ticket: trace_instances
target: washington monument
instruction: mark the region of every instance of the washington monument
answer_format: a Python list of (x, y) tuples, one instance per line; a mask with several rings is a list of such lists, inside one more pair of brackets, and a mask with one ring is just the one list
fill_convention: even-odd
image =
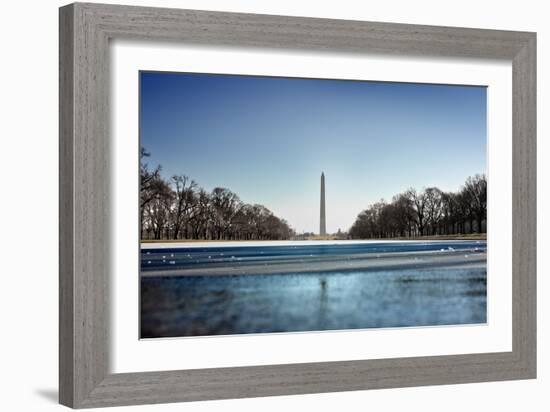
[(321, 236), (325, 236), (326, 234), (326, 223), (325, 200), (325, 179), (324, 172), (322, 172), (321, 177), (321, 182), (320, 205), (320, 228), (319, 232)]

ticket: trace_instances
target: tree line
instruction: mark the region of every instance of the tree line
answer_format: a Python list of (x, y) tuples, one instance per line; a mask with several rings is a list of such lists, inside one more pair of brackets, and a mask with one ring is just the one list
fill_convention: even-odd
[(406, 237), (465, 234), (486, 232), (487, 202), (487, 180), (485, 174), (477, 174), (468, 178), (458, 192), (445, 192), (435, 187), (431, 187), (418, 191), (412, 188), (393, 197), (391, 202), (381, 201), (371, 205), (359, 214), (349, 231), (349, 236), (354, 239)]
[(292, 238), (296, 234), (285, 220), (276, 216), (265, 206), (257, 204), (247, 204), (241, 201), (238, 195), (227, 188), (217, 187), (209, 192), (200, 187), (195, 181), (184, 175), (175, 175), (168, 179), (161, 177), (161, 165), (151, 170), (145, 160), (151, 154), (141, 147), (140, 178), (140, 199), (141, 239), (152, 239), (156, 240), (173, 239), (230, 240), (284, 240)]

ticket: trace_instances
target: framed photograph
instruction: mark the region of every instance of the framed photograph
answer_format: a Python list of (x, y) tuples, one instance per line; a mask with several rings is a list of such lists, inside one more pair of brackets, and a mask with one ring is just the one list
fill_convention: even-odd
[(60, 403), (77, 408), (536, 378), (536, 35), (532, 33), (77, 3), (60, 8)]

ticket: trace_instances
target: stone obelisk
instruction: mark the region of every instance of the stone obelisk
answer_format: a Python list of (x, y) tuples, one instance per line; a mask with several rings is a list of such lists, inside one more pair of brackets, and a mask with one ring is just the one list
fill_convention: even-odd
[(325, 199), (325, 179), (324, 172), (322, 172), (321, 177), (321, 183), (320, 206), (320, 228), (319, 232), (321, 236), (325, 236), (326, 234), (326, 222)]

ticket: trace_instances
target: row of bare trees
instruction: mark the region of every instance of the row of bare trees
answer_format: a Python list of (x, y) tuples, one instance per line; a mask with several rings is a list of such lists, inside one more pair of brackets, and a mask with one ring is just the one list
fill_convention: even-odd
[(487, 200), (487, 181), (485, 175), (478, 174), (468, 178), (462, 187), (458, 192), (444, 192), (435, 187), (427, 188), (420, 192), (412, 188), (393, 197), (392, 201), (388, 203), (383, 200), (370, 206), (359, 214), (349, 232), (349, 236), (355, 239), (378, 238), (407, 237), (442, 235), (450, 235), (486, 232)]
[(215, 240), (284, 240), (294, 236), (294, 232), (286, 221), (276, 216), (266, 207), (256, 204), (252, 205), (243, 203), (235, 193), (226, 188), (216, 187), (209, 193), (199, 186), (195, 181), (184, 175), (176, 175), (167, 180), (161, 176), (161, 166), (151, 170), (145, 160), (150, 154), (142, 147), (141, 154), (140, 175), (141, 179), (140, 192), (141, 239), (192, 239)]

